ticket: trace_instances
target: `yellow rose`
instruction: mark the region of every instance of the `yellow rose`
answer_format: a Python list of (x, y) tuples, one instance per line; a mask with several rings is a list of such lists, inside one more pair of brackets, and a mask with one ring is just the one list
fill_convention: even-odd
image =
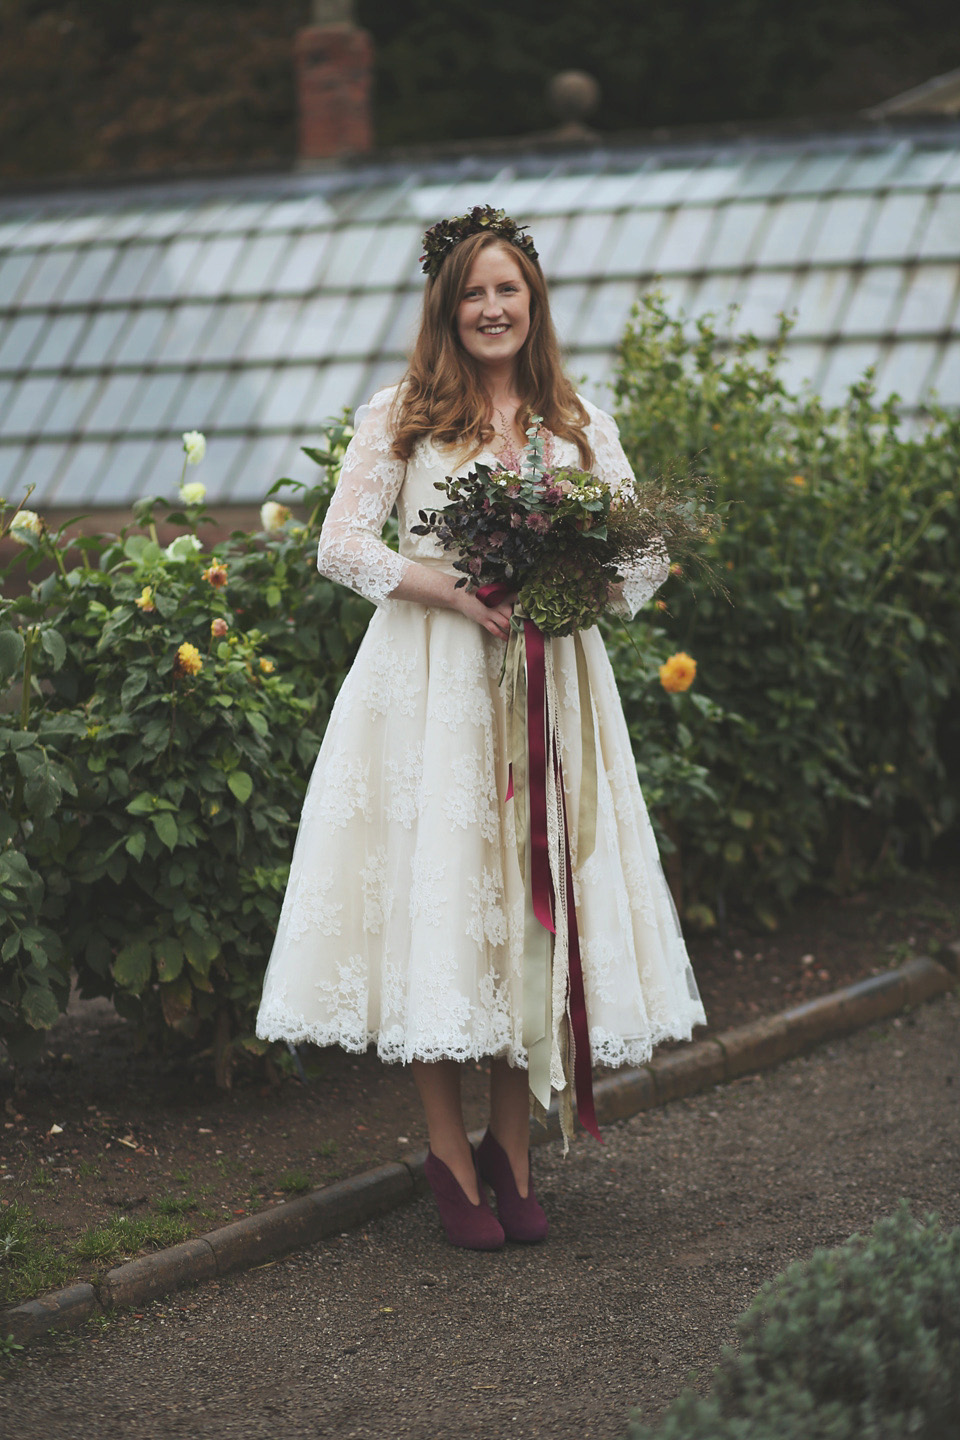
[(259, 667), (261, 672), (265, 674), (269, 674), (273, 672), (275, 668), (274, 663), (270, 660), (262, 657), (259, 661)]
[(174, 670), (176, 674), (182, 674), (197, 675), (203, 667), (203, 662), (197, 648), (188, 642), (184, 642), (178, 648)]
[(142, 590), (141, 595), (134, 601), (135, 605), (145, 613), (153, 613), (157, 610), (153, 600), (153, 589), (149, 586), (145, 586)]
[(684, 652), (676, 652), (659, 669), (661, 685), (668, 693), (679, 693), (687, 690), (693, 682), (697, 668), (695, 660)]

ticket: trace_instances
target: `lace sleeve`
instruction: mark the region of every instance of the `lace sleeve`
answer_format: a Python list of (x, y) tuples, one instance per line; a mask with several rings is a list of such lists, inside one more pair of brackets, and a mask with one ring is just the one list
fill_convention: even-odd
[(348, 587), (379, 606), (394, 591), (413, 562), (395, 553), (381, 539), (382, 530), (402, 485), (406, 464), (393, 456), (389, 416), (393, 391), (379, 391), (368, 405), (359, 409), (357, 428), (344, 457), (340, 477), (320, 533), (317, 560), (320, 573)]
[[(623, 582), (612, 589), (610, 610), (624, 618), (631, 619), (665, 581), (669, 573), (669, 557), (660, 538), (630, 566), (622, 566)], [(590, 438), (595, 457), (594, 472), (615, 490), (620, 482), (634, 479), (633, 471), (622, 448), (616, 423), (610, 415), (588, 404), (591, 419)]]

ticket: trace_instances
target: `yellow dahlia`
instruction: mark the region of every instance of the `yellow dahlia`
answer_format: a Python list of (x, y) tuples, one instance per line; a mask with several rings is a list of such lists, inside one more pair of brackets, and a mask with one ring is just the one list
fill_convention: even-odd
[(228, 578), (226, 565), (217, 561), (202, 573), (202, 578), (207, 581), (215, 589), (222, 589), (226, 587)]
[(178, 648), (175, 666), (175, 673), (180, 674), (197, 675), (203, 667), (203, 661), (197, 648), (188, 642), (184, 642)]

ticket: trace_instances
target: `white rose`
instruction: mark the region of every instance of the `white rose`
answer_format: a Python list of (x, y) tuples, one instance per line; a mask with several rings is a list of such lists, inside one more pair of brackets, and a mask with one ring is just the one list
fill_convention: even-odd
[(44, 529), (44, 523), (41, 517), (35, 512), (23, 509), (16, 514), (10, 524), (9, 531), (10, 536), (23, 544), (28, 543), (16, 531), (28, 531), (38, 538), (42, 536)]
[(186, 534), (176, 537), (166, 548), (164, 552), (165, 558), (171, 561), (182, 562), (202, 549), (201, 543), (194, 534)]
[(289, 508), (275, 501), (267, 501), (262, 506), (260, 512), (261, 523), (263, 530), (269, 532), (282, 529), (284, 525), (291, 517), (291, 512)]
[(206, 486), (199, 482), (188, 482), (180, 487), (180, 498), (186, 505), (200, 505), (206, 497)]
[(204, 435), (197, 431), (183, 432), (183, 446), (187, 459), (187, 464), (196, 465), (203, 460), (206, 448), (206, 441)]

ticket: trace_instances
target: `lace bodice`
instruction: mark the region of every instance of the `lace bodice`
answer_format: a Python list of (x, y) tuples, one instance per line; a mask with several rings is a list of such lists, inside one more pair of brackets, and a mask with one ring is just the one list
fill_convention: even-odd
[[(427, 437), (419, 442), (407, 463), (393, 457), (390, 415), (395, 387), (377, 392), (358, 412), (356, 429), (344, 459), (340, 478), (320, 534), (317, 564), (321, 573), (349, 587), (379, 606), (388, 600), (412, 564), (422, 564), (454, 573), (451, 554), (444, 552), (432, 536), (412, 535), (420, 510), (434, 509), (443, 498), (434, 485), (451, 473), (466, 473), (478, 459), (495, 464), (498, 457), (488, 450), (456, 467), (456, 456)], [(610, 415), (584, 400), (590, 419), (587, 436), (595, 457), (594, 473), (615, 487), (633, 474), (621, 445), (616, 424)], [(668, 575), (669, 559), (663, 549), (646, 554), (627, 572), (612, 609), (629, 619), (652, 595)], [(553, 459), (557, 465), (576, 465), (580, 462), (574, 444), (553, 436)], [(395, 504), (399, 521), (399, 554), (390, 549), (381, 538), (383, 526)]]

